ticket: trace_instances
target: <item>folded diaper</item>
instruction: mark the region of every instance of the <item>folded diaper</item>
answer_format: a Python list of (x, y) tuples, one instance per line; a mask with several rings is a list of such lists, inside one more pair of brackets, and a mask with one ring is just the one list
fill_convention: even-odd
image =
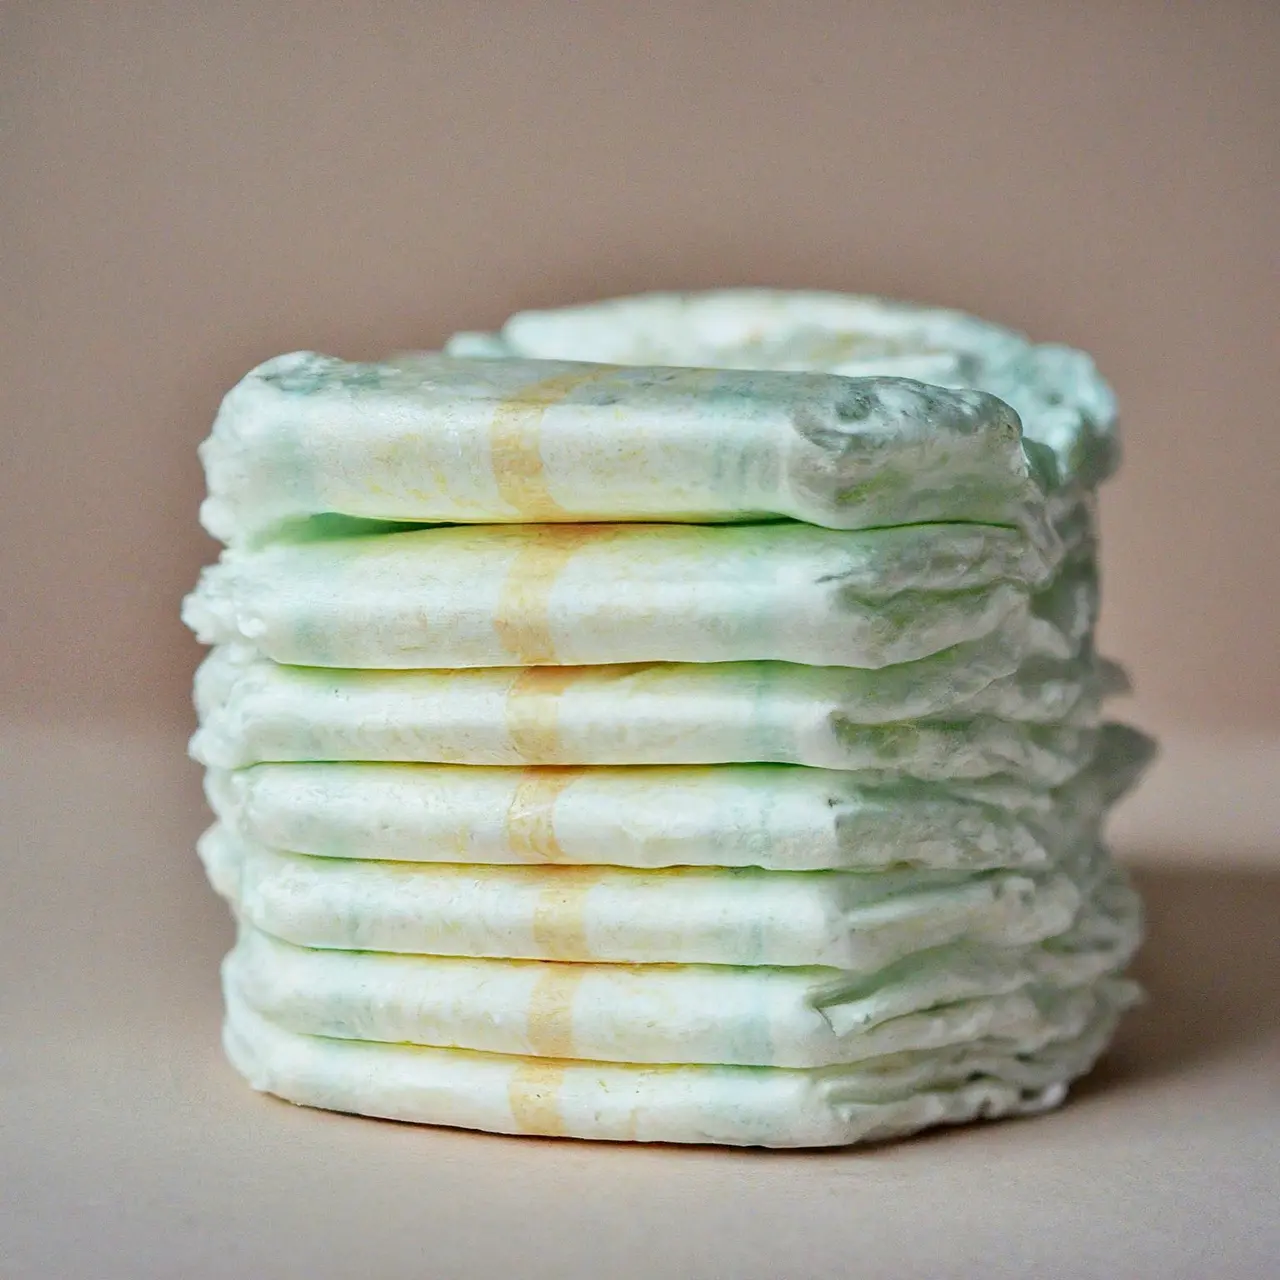
[[(460, 667), (670, 661), (712, 662), (758, 659), (876, 668), (921, 658), (1008, 626), (1026, 629), (1032, 589), (1047, 585), (1050, 565), (1016, 530), (982, 525), (918, 525), (862, 532), (840, 532), (787, 522), (742, 526), (585, 525), (441, 528), (226, 551), (185, 604), (184, 618), (204, 643), (248, 642), (277, 662), (359, 668)], [(1068, 656), (1073, 638), (1055, 629), (1047, 597), (1036, 638), (1042, 648)], [(1088, 558), (1058, 594), (1085, 587), (1093, 565)]]
[(1099, 887), (1069, 931), (1018, 947), (969, 939), (912, 953), (873, 972), (822, 967), (580, 963), (410, 955), (303, 948), (274, 939), (241, 920), (239, 940), (225, 963), (225, 982), (252, 1007), (277, 1025), (307, 1035), (472, 1049), (512, 1054), (641, 1063), (693, 1063), (817, 1067), (900, 1053), (939, 1050), (986, 1038), (1013, 1040), (1028, 1053), (1061, 1036), (1064, 1022), (1077, 1034), (1093, 1009), (1091, 984), (1125, 966), (1136, 946), (1141, 925), (1136, 897), (1115, 874)]
[[(1048, 859), (1046, 828), (1056, 837), (1058, 806), (1020, 816), (1035, 804), (1035, 793), (958, 796), (942, 786), (902, 779), (881, 783), (876, 775), (782, 765), (503, 768), (479, 766), (307, 762), (261, 764), (238, 770), (208, 770), (207, 796), (218, 818), (246, 842), (288, 851), (338, 858), (497, 865), (535, 863), (656, 868), (675, 866), (759, 867), (777, 870), (924, 868), (978, 870), (1039, 865)], [(1102, 805), (1086, 797), (1070, 814), (1101, 817)]]
[(871, 972), (914, 952), (963, 939), (1013, 947), (1065, 932), (1081, 901), (1074, 881), (1064, 873), (895, 871), (874, 874), (845, 871), (779, 872), (748, 868), (669, 868), (647, 871), (604, 866), (481, 866), (341, 860), (280, 852), (248, 844), (219, 825), (207, 832), (198, 846), (212, 882), (246, 923), (276, 938), (310, 948), (570, 961), (649, 962), (738, 965), (820, 965)]
[(653, 293), (512, 316), (497, 334), (457, 333), (447, 346), (452, 354), (506, 359), (581, 360), (628, 365), (681, 365), (750, 370), (824, 371), (857, 378), (894, 375), (942, 387), (982, 389), (1012, 407), (1021, 418), (1028, 452), (1046, 463), (1051, 485), (1094, 488), (1119, 465), (1115, 398), (1086, 354), (1055, 344), (1035, 345), (1016, 332), (959, 312), (870, 297), (814, 291), (727, 289), (692, 293)]
[(1027, 1050), (1008, 1038), (985, 1038), (945, 1050), (906, 1052), (818, 1069), (596, 1062), (499, 1054), (313, 1036), (291, 1032), (261, 1017), (228, 986), (224, 1043), (230, 1060), (254, 1087), (297, 1103), (379, 1117), (500, 1132), (622, 1141), (705, 1143), (792, 1148), (844, 1145), (906, 1135), (934, 1125), (1042, 1111), (1062, 1102), (1069, 1082), (1089, 1070), (1109, 1040), (1119, 1016), (1137, 997), (1133, 983), (1107, 978), (1075, 994), (1075, 1005), (1039, 1049)]
[(1097, 704), (1107, 676), (1092, 663), (1070, 664), (1055, 681), (1019, 682), (1015, 657), (1001, 645), (980, 642), (912, 663), (874, 671), (777, 663), (671, 664), (550, 668), (492, 668), (465, 670), (363, 671), (281, 666), (228, 648), (213, 650), (196, 677), (196, 699), (201, 725), (190, 747), (196, 759), (211, 767), (232, 768), (267, 761), (412, 761), (471, 764), (637, 764), (777, 762), (841, 769), (885, 770), (923, 778), (979, 777), (1010, 772), (1050, 787), (1079, 771), (1096, 747)]
[(1098, 737), (1098, 752), (1069, 783), (1052, 792), (1009, 781), (926, 783), (874, 774), (779, 765), (516, 768), (422, 764), (270, 763), (232, 771), (209, 770), (205, 788), (218, 819), (244, 843), (333, 858), (481, 864), (539, 863), (656, 868), (675, 866), (757, 867), (791, 871), (843, 868), (864, 871), (908, 868), (967, 872), (1039, 866), (1097, 832), (1108, 807), (1130, 788), (1151, 756), (1149, 739), (1119, 725), (1106, 725)]
[(1047, 537), (1046, 495), (1106, 469), (1110, 435), (1103, 388), (1095, 394), (1097, 417), (1079, 414), (1057, 453), (1021, 432), (1017, 415), (1002, 401), (975, 389), (945, 389), (909, 379), (701, 369), (645, 368), (522, 359), (472, 360), (425, 352), (382, 364), (351, 364), (312, 353), (297, 353), (264, 363), (228, 394), (201, 453), (210, 489), (201, 516), (208, 532), (230, 544), (263, 540), (308, 517), (332, 513), (373, 519), (472, 523), (625, 520), (721, 521), (786, 516), (840, 529), (954, 519), (1019, 525)]

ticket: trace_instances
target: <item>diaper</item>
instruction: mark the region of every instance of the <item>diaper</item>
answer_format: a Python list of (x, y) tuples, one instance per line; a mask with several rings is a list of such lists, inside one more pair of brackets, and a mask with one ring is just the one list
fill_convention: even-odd
[(1004, 1038), (983, 1039), (944, 1050), (904, 1053), (819, 1069), (616, 1063), (498, 1054), (312, 1036), (285, 1030), (257, 1013), (228, 987), (224, 1043), (229, 1059), (255, 1088), (301, 1104), (391, 1119), (509, 1133), (624, 1141), (720, 1144), (796, 1148), (842, 1145), (899, 1137), (935, 1125), (1043, 1111), (1061, 1103), (1069, 1082), (1089, 1070), (1111, 1037), (1120, 1014), (1136, 1000), (1136, 987), (1125, 980), (1105, 979), (1079, 995), (1074, 1019), (1062, 1019), (1058, 1036), (1029, 1051)]
[[(1017, 525), (1044, 542), (1052, 538), (1046, 495), (1087, 486), (1087, 477), (1103, 468), (1110, 427), (1105, 415), (1077, 419), (1059, 451), (1022, 434), (1017, 414), (1003, 401), (977, 390), (944, 388), (905, 378), (610, 365), (519, 359), (485, 360), (425, 352), (378, 364), (353, 364), (304, 351), (274, 359), (256, 369), (227, 395), (201, 452), (210, 493), (200, 512), (207, 531), (229, 544), (263, 541), (310, 517), (332, 513), (380, 520), (478, 523), (635, 520), (711, 522), (785, 516), (833, 528), (862, 528), (945, 520)], [(1028, 372), (1036, 373), (1034, 350), (1026, 344)]]
[(1024, 945), (1066, 931), (1081, 901), (1074, 880), (1063, 873), (902, 871), (875, 873), (840, 871), (780, 872), (749, 868), (669, 868), (647, 871), (607, 866), (514, 866), (343, 860), (288, 853), (246, 843), (221, 826), (214, 826), (198, 844), (210, 880), (249, 926), (302, 947), (431, 955), (635, 963), (652, 962), (727, 965), (819, 965), (873, 973), (907, 954), (964, 939), (999, 946)]
[[(313, 760), (415, 761), (475, 764), (637, 764), (779, 762), (849, 770), (877, 769), (926, 778), (975, 777), (1012, 772), (1051, 787), (1079, 771), (1097, 746), (1096, 709), (1087, 671), (1065, 688), (1025, 689), (1015, 682), (987, 690), (1013, 662), (975, 649), (967, 662), (955, 652), (874, 672), (771, 663), (687, 664), (385, 672), (289, 667), (215, 648), (197, 675), (196, 700), (201, 725), (190, 746), (195, 759), (211, 767), (230, 768), (266, 761)], [(1081, 722), (1054, 714), (1064, 693), (1085, 706)], [(1023, 712), (1026, 723), (994, 716), (983, 704), (995, 701), (1002, 717)], [(1045, 691), (1054, 696), (1047, 715), (1040, 698)]]
[(1033, 344), (1015, 331), (960, 312), (879, 298), (824, 292), (740, 288), (687, 293), (654, 293), (513, 315), (496, 334), (460, 333), (446, 347), (453, 354), (509, 358), (570, 359), (629, 365), (685, 365), (748, 370), (824, 371), (855, 378), (897, 376), (947, 388), (979, 388), (1011, 406), (1021, 418), (1027, 452), (1043, 462), (1051, 486), (1094, 488), (1111, 474), (1119, 463), (1115, 398), (1087, 354), (1056, 344)]
[(183, 617), (204, 644), (246, 642), (279, 663), (360, 668), (434, 668), (659, 661), (713, 662), (763, 659), (872, 669), (911, 661), (1005, 629), (1044, 653), (1068, 657), (1093, 622), (1091, 608), (1077, 620), (1074, 601), (1092, 582), (1091, 556), (1035, 608), (1032, 592), (1048, 585), (1050, 565), (1015, 529), (976, 525), (919, 525), (862, 532), (841, 532), (784, 522), (761, 525), (714, 527), (642, 525), (459, 527), (320, 540), (225, 552), (186, 603)]
[(239, 939), (223, 966), (228, 989), (270, 1021), (299, 1034), (525, 1055), (638, 1063), (693, 1063), (799, 1067), (845, 1064), (896, 1053), (934, 1051), (989, 1037), (1014, 1041), (1024, 1053), (1083, 1030), (1094, 1005), (1092, 984), (1125, 966), (1137, 945), (1141, 923), (1136, 898), (1117, 874), (1099, 888), (1068, 932), (1020, 947), (966, 940), (912, 953), (874, 972), (823, 967), (775, 967), (660, 963), (610, 964), (446, 957), (304, 948), (272, 938), (241, 919)]
[(245, 842), (281, 850), (335, 858), (485, 864), (609, 865), (642, 868), (682, 866), (757, 867), (781, 871), (910, 869), (966, 872), (1040, 866), (1097, 831), (1108, 807), (1131, 787), (1152, 754), (1149, 738), (1123, 726), (1109, 725), (1099, 732), (1097, 753), (1069, 783), (1049, 792), (1012, 780), (934, 782), (784, 765), (515, 768), (449, 765), (297, 762), (261, 764), (238, 770), (210, 770), (206, 791), (219, 820)]

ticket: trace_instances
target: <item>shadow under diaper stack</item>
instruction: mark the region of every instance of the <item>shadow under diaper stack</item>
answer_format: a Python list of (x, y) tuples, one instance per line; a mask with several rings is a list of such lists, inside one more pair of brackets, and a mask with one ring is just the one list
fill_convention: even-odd
[(1123, 674), (1093, 650), (1098, 597), (1093, 491), (1118, 463), (1112, 399), (1087, 357), (954, 313), (835, 295), (732, 291), (643, 297), (514, 317), (499, 334), (458, 334), (446, 351), (360, 365), (302, 353), (265, 363), (228, 394), (202, 453), (210, 491), (201, 518), (226, 549), (184, 605), (184, 619), (212, 649), (197, 678), (197, 757), (217, 819), (199, 849), (213, 884), (234, 908), (239, 938), (224, 967), (226, 1052), (253, 1086), (299, 1103), (433, 1124), (602, 1139), (786, 1146), (839, 1145), (1053, 1106), (1103, 1050), (1136, 989), (1122, 974), (1140, 938), (1140, 905), (1102, 843), (1103, 818), (1151, 754), (1145, 737), (1101, 717)]

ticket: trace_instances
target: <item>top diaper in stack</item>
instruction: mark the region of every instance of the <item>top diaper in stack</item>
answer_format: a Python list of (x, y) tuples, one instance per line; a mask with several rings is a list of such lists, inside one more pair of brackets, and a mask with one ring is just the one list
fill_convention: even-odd
[(270, 360), (229, 393), (202, 452), (210, 489), (201, 517), (226, 548), (184, 605), (184, 619), (213, 650), (198, 673), (196, 754), (217, 819), (200, 852), (239, 925), (224, 971), (227, 1052), (254, 1086), (302, 1103), (425, 1122), (579, 1137), (796, 1146), (848, 1143), (1053, 1105), (1102, 1050), (1135, 989), (1122, 975), (1140, 936), (1138, 902), (1101, 843), (1105, 811), (1132, 783), (1151, 750), (1139, 733), (1102, 722), (1101, 703), (1125, 678), (1093, 648), (1098, 594), (1092, 491), (1117, 465), (1113, 401), (1087, 358), (957, 314), (834, 295), (735, 292), (644, 297), (513, 318), (499, 335), (458, 334), (447, 351), (358, 365), (307, 353)]

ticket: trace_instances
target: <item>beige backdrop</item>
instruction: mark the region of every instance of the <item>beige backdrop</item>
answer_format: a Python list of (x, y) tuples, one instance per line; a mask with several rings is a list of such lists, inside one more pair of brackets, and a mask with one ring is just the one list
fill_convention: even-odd
[(754, 283), (875, 291), (950, 304), (1093, 350), (1123, 397), (1130, 461), (1105, 501), (1109, 648), (1137, 669), (1143, 721), (1198, 732), (1280, 732), (1280, 447), (1275, 214), (1280, 6), (1263, 3), (756, 3), (239, 3), (211, 0), (150, 4), (49, 1), (0, 5), (0, 214), (3, 332), (0, 594), (4, 612), (3, 707), (48, 722), (93, 717), (185, 726), (189, 677), (198, 653), (177, 622), (178, 599), (214, 549), (194, 523), (201, 482), (194, 454), (222, 391), (259, 359), (302, 346), (358, 357), (439, 341), (454, 328), (493, 325), (511, 310), (649, 288)]
[[(0, 1271), (7, 1280), (217, 1280), (304, 1275), (311, 1280), (847, 1277), (896, 1277), (1275, 1276), (1280, 1175), (1280, 1036), (1258, 977), (1280, 969), (1280, 450), (1276, 212), (1280, 3), (1224, 0), (788, 0), (334, 0), (0, 1)], [(207, 818), (195, 766), (182, 757), (196, 647), (177, 622), (178, 600), (215, 549), (198, 531), (196, 449), (223, 391), (261, 358), (304, 346), (366, 357), (497, 322), (510, 310), (635, 290), (745, 283), (870, 290), (951, 304), (1092, 349), (1124, 398), (1130, 461), (1106, 499), (1107, 645), (1137, 671), (1141, 719), (1163, 730), (1165, 760), (1112, 827), (1147, 901), (1153, 931), (1137, 970), (1153, 999), (1126, 1023), (1118, 1049), (1061, 1114), (855, 1153), (755, 1153), (511, 1140), (307, 1112), (252, 1095), (218, 1054), (217, 962), (233, 932), (191, 849)]]

